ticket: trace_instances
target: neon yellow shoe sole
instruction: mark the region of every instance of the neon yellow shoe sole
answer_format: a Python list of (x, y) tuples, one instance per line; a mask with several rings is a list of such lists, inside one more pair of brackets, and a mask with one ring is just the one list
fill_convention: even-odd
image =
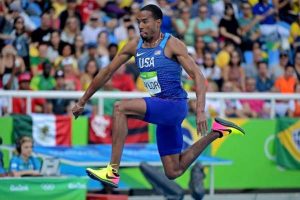
[(87, 175), (91, 178), (95, 180), (99, 181), (104, 184), (115, 188), (118, 188), (119, 177), (111, 177), (107, 175), (107, 171), (106, 168), (104, 168), (97, 170), (89, 168), (87, 168), (86, 171)]

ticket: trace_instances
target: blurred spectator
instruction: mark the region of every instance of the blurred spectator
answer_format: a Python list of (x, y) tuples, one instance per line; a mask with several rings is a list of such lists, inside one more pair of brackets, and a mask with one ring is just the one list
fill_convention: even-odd
[(5, 13), (4, 14), (4, 9), (5, 9), (3, 4), (5, 3), (0, 2), (0, 49), (2, 49), (5, 45), (6, 44), (6, 40), (10, 40), (11, 38), (11, 36), (10, 35), (13, 29), (13, 24), (11, 23), (10, 16)]
[(292, 1), (291, 4), (291, 8), (293, 13), (295, 14), (299, 14), (300, 12), (300, 4), (299, 0), (290, 0)]
[(38, 43), (38, 54), (35, 56), (31, 56), (30, 59), (30, 70), (33, 75), (34, 76), (42, 73), (42, 68), (41, 64), (45, 62), (51, 63), (50, 62), (48, 57), (48, 53), (49, 47), (48, 42), (43, 42)]
[(175, 20), (175, 27), (178, 37), (182, 39), (186, 45), (191, 46), (193, 46), (195, 42), (195, 35), (194, 31), (195, 25), (195, 20), (190, 18), (190, 12), (189, 8), (185, 7), (180, 12), (179, 18)]
[(97, 63), (97, 67), (99, 67), (99, 70), (102, 66), (102, 57), (100, 56), (99, 55), (97, 51), (97, 44), (95, 43), (89, 43), (87, 46), (87, 52), (85, 53), (79, 58), (78, 63), (79, 68), (80, 72), (84, 72), (85, 71), (85, 67), (88, 61), (92, 59), (96, 61)]
[(230, 53), (235, 49), (234, 45), (230, 42), (225, 42), (225, 43), (221, 50), (217, 55), (215, 59), (216, 64), (222, 69), (228, 65), (230, 61)]
[(30, 32), (36, 29), (39, 24), (40, 23), (35, 23), (29, 16), (22, 8), (21, 3), (21, 1), (14, 1), (10, 3), (8, 7), (9, 11), (10, 12), (6, 13), (9, 17), (12, 17), (12, 20), (20, 16), (24, 19), (25, 23), (26, 30), (30, 31)]
[(253, 44), (253, 48), (252, 53), (251, 60), (249, 60), (247, 64), (244, 67), (245, 71), (245, 75), (246, 73), (248, 77), (256, 77), (257, 75), (257, 66), (258, 62), (264, 61), (267, 62), (268, 60), (268, 56), (266, 52), (262, 50), (260, 44), (257, 42)]
[(289, 33), (288, 29), (278, 24), (277, 25), (276, 16), (276, 12), (273, 5), (268, 1), (270, 0), (259, 0), (259, 1), (253, 8), (253, 14), (257, 16), (259, 18), (260, 22), (260, 30), (263, 36), (265, 36), (264, 40), (266, 41), (270, 41), (275, 42), (276, 39), (278, 39), (278, 34), (283, 38), (288, 37)]
[(109, 56), (109, 61), (112, 61), (113, 57), (114, 58), (118, 51), (118, 45), (114, 43), (110, 43), (112, 44), (109, 44), (108, 48)]
[[(254, 4), (253, 10), (253, 14), (261, 17), (260, 22), (263, 25), (273, 25), (276, 23), (275, 12), (274, 6), (272, 4), (269, 0), (259, 0), (259, 1), (255, 6)], [(265, 29), (263, 32), (266, 31)]]
[[(283, 93), (294, 93), (296, 88), (297, 80), (295, 76), (295, 70), (293, 65), (289, 64), (285, 66), (285, 68), (284, 75), (277, 78), (274, 85), (273, 91)], [(283, 117), (288, 115), (289, 103), (289, 101), (287, 100), (277, 100), (275, 104), (275, 113), (277, 117)]]
[(260, 34), (259, 25), (259, 21), (257, 17), (253, 17), (251, 5), (247, 2), (243, 2), (241, 7), (242, 11), (242, 17), (238, 18), (239, 26), (240, 26), (242, 42), (242, 46), (241, 47), (242, 51), (248, 51), (252, 50), (253, 41), (254, 42), (255, 42), (259, 40)]
[(199, 8), (202, 6), (206, 6), (208, 10), (207, 9), (207, 14), (209, 18), (213, 20), (215, 22), (217, 22), (217, 18), (216, 20), (213, 12), (213, 9), (211, 3), (208, 2), (208, 0), (198, 0), (194, 3), (193, 4), (191, 8), (191, 17), (194, 18), (198, 17), (199, 15)]
[(268, 66), (266, 62), (260, 61), (257, 66), (258, 68), (258, 76), (256, 78), (256, 89), (260, 92), (270, 92), (272, 90), (274, 82), (269, 76), (268, 70)]
[(103, 31), (99, 33), (97, 40), (97, 52), (99, 56), (101, 61), (101, 66), (99, 67), (104, 67), (108, 65), (109, 63), (109, 53), (107, 48), (109, 43), (109, 33), (107, 31)]
[(85, 68), (85, 72), (83, 74), (80, 79), (83, 91), (84, 90), (86, 90), (92, 81), (93, 79), (97, 74), (99, 70), (99, 68), (95, 59), (90, 59), (86, 64)]
[[(277, 12), (280, 20), (285, 22), (289, 24), (290, 24), (296, 20), (297, 16), (296, 16), (297, 14), (292, 12), (292, 5), (294, 0), (277, 0), (278, 2), (276, 8), (276, 14)], [(298, 1), (299, 4), (299, 1), (297, 0), (295, 1)]]
[[(275, 81), (274, 89), (272, 89), (276, 92), (285, 93), (293, 93), (295, 92), (296, 80), (294, 70), (294, 66), (293, 66), (289, 64), (285, 67), (285, 71), (283, 76), (277, 78)], [(287, 100), (277, 100), (275, 104), (275, 112), (277, 117), (280, 117), (287, 116), (289, 107), (289, 101)]]
[(27, 136), (21, 136), (21, 138), (17, 139), (16, 144), (16, 150), (17, 154), (12, 157), (10, 161), (9, 171), (12, 172), (13, 176), (17, 177), (28, 176), (37, 176), (41, 174), (39, 172), (41, 164), (38, 159), (32, 156), (33, 142), (32, 138), (31, 138)]
[[(49, 99), (48, 104), (48, 109), (49, 113), (52, 113), (57, 115), (61, 115), (69, 113), (71, 113), (71, 109), (70, 105), (72, 101), (73, 100), (61, 98), (56, 98), (58, 99)], [(64, 72), (61, 70), (59, 70), (55, 72), (55, 77), (56, 85), (54, 89), (54, 90), (59, 91), (63, 91), (67, 90), (66, 87), (64, 76)]]
[(78, 1), (77, 0), (78, 4), (76, 7), (77, 10), (80, 14), (82, 18), (83, 23), (86, 23), (88, 21), (89, 17), (94, 10), (101, 10), (100, 1), (98, 0), (87, 0), (83, 1)]
[(76, 17), (69, 17), (66, 21), (65, 27), (61, 33), (61, 41), (65, 41), (63, 42), (69, 43), (73, 45), (75, 40), (75, 36), (78, 34), (80, 34), (80, 28), (79, 23)]
[(98, 5), (99, 3), (102, 8), (103, 6), (102, 10), (106, 12), (110, 16), (116, 17), (119, 18), (125, 14), (125, 10), (121, 8), (120, 8), (118, 4), (122, 2), (120, 1), (113, 1), (105, 0), (103, 1), (98, 1)]
[(121, 22), (120, 22), (119, 26), (114, 29), (114, 34), (117, 40), (117, 42), (119, 42), (123, 40), (125, 40), (129, 37), (128, 36), (127, 30), (128, 26), (132, 25), (134, 26), (137, 33), (138, 33), (138, 29), (139, 30), (136, 22), (133, 22), (130, 16), (131, 15), (124, 15)]
[(78, 59), (82, 56), (85, 51), (85, 46), (83, 36), (81, 34), (77, 34), (75, 37), (74, 45), (75, 51), (75, 58)]
[(59, 16), (60, 25), (59, 27), (61, 31), (65, 26), (66, 22), (69, 17), (76, 17), (78, 21), (80, 26), (80, 31), (83, 27), (82, 18), (79, 12), (76, 11), (76, 7), (77, 5), (76, 0), (66, 0), (67, 2), (67, 9), (61, 12), (61, 14)]
[(290, 27), (290, 31), (289, 42), (291, 46), (295, 49), (299, 48), (300, 46), (300, 11), (298, 14), (297, 20), (292, 23)]
[[(291, 100), (289, 101), (288, 116), (291, 117), (300, 117), (300, 100), (298, 99), (294, 99), (296, 100)], [(300, 93), (300, 84), (298, 84), (300, 83), (296, 84), (295, 89), (295, 93), (298, 94)]]
[(172, 27), (175, 22), (174, 13), (174, 12), (171, 7), (170, 3), (166, 0), (157, 0), (158, 5), (161, 9), (163, 13), (163, 15), (161, 27), (161, 32), (166, 33), (166, 32), (171, 33), (173, 31), (173, 27)]
[[(207, 100), (206, 98), (205, 111), (207, 117), (216, 117), (220, 115), (220, 114), (222, 103), (221, 99), (216, 99), (208, 98)], [(218, 92), (219, 90), (219, 89), (216, 83), (212, 81), (208, 81), (207, 84), (207, 92)], [(189, 101), (189, 108), (192, 113), (196, 114), (197, 112), (197, 101), (193, 99)]]
[(271, 70), (270, 68), (271, 76), (274, 80), (278, 78), (279, 77), (284, 75), (285, 68), (286, 64), (287, 66), (289, 62), (289, 57), (288, 53), (290, 52), (286, 51), (280, 51), (279, 58), (279, 64), (274, 66), (272, 66)]
[(208, 17), (208, 10), (207, 6), (203, 5), (201, 5), (199, 9), (199, 18), (196, 19), (195, 32), (197, 37), (198, 36), (202, 36), (203, 38), (203, 40), (206, 44), (211, 45), (213, 42), (214, 44), (214, 38), (217, 38), (218, 36), (218, 28), (214, 22)]
[(66, 57), (61, 61), (61, 65), (64, 73), (65, 80), (66, 90), (73, 90), (80, 91), (81, 89), (81, 84), (79, 79), (78, 78), (78, 74), (77, 67), (75, 70), (74, 65), (75, 59), (72, 57)]
[(225, 12), (226, 8), (226, 4), (232, 4), (233, 13), (236, 19), (238, 16), (238, 6), (233, 1), (229, 0), (216, 0), (216, 2), (215, 0), (213, 4), (212, 2), (213, 14), (216, 19), (216, 22), (219, 22), (224, 15), (223, 15)]
[[(103, 31), (99, 33), (97, 37), (97, 50), (98, 54), (102, 57), (105, 57), (106, 58), (106, 62), (101, 65), (104, 66), (108, 65), (109, 61), (109, 55), (108, 48), (109, 40), (109, 36), (107, 31)], [(135, 33), (135, 30), (134, 31)]]
[(14, 21), (14, 29), (11, 34), (12, 42), (13, 46), (16, 48), (17, 52), (18, 55), (23, 58), (26, 68), (29, 69), (29, 38), (25, 30), (24, 19), (21, 17), (16, 17)]
[(43, 63), (42, 64), (42, 70), (43, 68), (42, 74), (36, 75), (32, 78), (30, 84), (30, 88), (33, 90), (52, 90), (55, 86), (56, 83), (54, 78), (51, 74), (52, 66), (50, 63), (45, 62)]
[(51, 63), (54, 63), (55, 59), (59, 56), (59, 50), (63, 44), (62, 40), (61, 42), (60, 32), (56, 30), (54, 30), (51, 34), (50, 41), (47, 53), (47, 57), (48, 57)]
[[(136, 38), (137, 36), (137, 34), (136, 33), (133, 25), (131, 25), (127, 27), (127, 32), (128, 38), (119, 42), (118, 47), (119, 52), (124, 46), (128, 44), (128, 42)], [(130, 68), (133, 70), (138, 71), (138, 69), (135, 64), (135, 58), (133, 55), (127, 62), (127, 66), (130, 65), (130, 66), (134, 65), (134, 66)]]
[[(26, 98), (22, 98), (16, 97), (18, 98), (13, 98), (13, 113), (18, 114), (26, 114), (27, 100)], [(31, 100), (31, 111), (34, 113), (43, 113), (45, 110), (46, 103), (45, 99), (41, 98), (35, 98)], [(23, 73), (18, 76), (19, 86), (19, 90), (30, 90), (30, 86), (31, 76), (29, 73)]]
[(2, 75), (2, 80), (3, 88), (7, 90), (14, 90), (18, 89), (18, 84), (17, 75), (20, 73), (25, 71), (25, 65), (23, 60), (21, 57), (17, 56), (17, 53), (13, 46), (9, 45), (6, 45), (2, 50), (0, 61), (0, 75)]
[(46, 12), (41, 16), (41, 26), (35, 30), (31, 33), (31, 40), (33, 43), (38, 42), (38, 43), (45, 42), (49, 42), (50, 40), (50, 36), (53, 31), (53, 29), (51, 27), (50, 14)]
[[(220, 114), (222, 104), (221, 99), (214, 99), (208, 98), (206, 101), (205, 108), (205, 112), (207, 116), (207, 117), (211, 117), (213, 118), (219, 116)], [(213, 81), (208, 81), (207, 88), (207, 92), (219, 92), (219, 88), (217, 84)], [(196, 111), (196, 109), (194, 110)], [(196, 113), (198, 112), (194, 112)]]
[(132, 21), (136, 22), (137, 18), (138, 13), (139, 15), (140, 9), (140, 4), (136, 2), (133, 2), (130, 8), (131, 17)]
[[(241, 118), (246, 116), (243, 113), (243, 107), (239, 100), (237, 99), (225, 99), (225, 116), (228, 117), (239, 117)], [(234, 92), (238, 92), (235, 87), (231, 82), (227, 81), (228, 82), (224, 82), (222, 86), (222, 90), (220, 91), (229, 93)]]
[[(248, 117), (253, 118), (258, 118), (256, 117), (264, 118), (269, 117), (269, 106), (263, 101), (265, 100), (257, 99), (241, 99), (240, 101), (243, 107), (243, 114)], [(246, 80), (245, 88), (245, 92), (251, 93), (256, 92), (256, 81), (255, 79), (251, 77), (247, 77)]]
[(73, 71), (77, 74), (78, 72), (78, 65), (77, 60), (74, 59), (74, 55), (75, 49), (74, 51), (74, 46), (68, 43), (64, 43), (60, 49), (59, 54), (60, 52), (60, 56), (55, 59), (54, 65), (56, 70), (58, 69), (62, 69), (63, 65), (62, 66), (62, 61), (65, 59), (70, 59), (72, 62)]
[(195, 40), (195, 44), (194, 46), (195, 52), (195, 56), (194, 54), (195, 58), (194, 57), (196, 64), (201, 65), (203, 64), (204, 57), (205, 45), (205, 44), (202, 37), (201, 36), (197, 36)]
[(230, 61), (228, 65), (223, 69), (223, 77), (224, 81), (230, 81), (236, 89), (240, 90), (241, 91), (245, 91), (245, 73), (244, 69), (241, 65), (241, 61), (240, 54), (235, 50), (230, 53)]
[(234, 15), (233, 7), (232, 4), (228, 3), (226, 4), (225, 5), (225, 9), (223, 18), (221, 19), (219, 24), (220, 34), (223, 40), (224, 39), (225, 41), (229, 41), (235, 44), (236, 45), (240, 45), (241, 43), (241, 39), (239, 35), (239, 25)]
[(66, 10), (67, 6), (66, 5), (66, 0), (55, 0), (52, 2), (52, 6), (54, 10), (54, 17), (57, 18), (58, 18), (63, 11)]
[(125, 73), (126, 67), (125, 65), (122, 65), (114, 74), (111, 79), (111, 83), (112, 87), (121, 91), (133, 91), (137, 88), (135, 88), (135, 83), (134, 83), (132, 75), (127, 74)]
[(295, 71), (294, 66), (290, 65), (292, 64), (287, 64), (289, 65), (285, 66), (285, 70), (284, 75), (279, 77), (276, 79), (275, 80), (274, 90), (277, 92), (284, 93), (294, 93), (296, 82), (297, 84), (297, 80), (295, 77)]
[(49, 12), (50, 18), (50, 27), (54, 29), (55, 30), (59, 30), (59, 24), (60, 26), (59, 18), (55, 16), (55, 11), (53, 7), (51, 7), (47, 10), (45, 10)]
[(99, 19), (99, 15), (98, 12), (94, 11), (91, 15), (88, 23), (86, 24), (85, 25), (82, 31), (82, 35), (84, 39), (85, 44), (92, 43), (97, 43), (97, 37), (100, 32), (106, 30), (106, 29), (103, 24), (103, 22)]
[(221, 77), (222, 79), (221, 69), (216, 65), (215, 64), (214, 60), (211, 54), (212, 53), (206, 52), (204, 55), (204, 60), (203, 64), (200, 68), (203, 74), (206, 78), (207, 80), (212, 81), (216, 83), (218, 87), (221, 86)]

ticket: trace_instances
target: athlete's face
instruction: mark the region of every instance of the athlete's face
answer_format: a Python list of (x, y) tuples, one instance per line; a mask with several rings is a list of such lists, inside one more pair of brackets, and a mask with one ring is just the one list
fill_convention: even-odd
[(139, 27), (140, 33), (141, 38), (144, 40), (151, 40), (154, 34), (160, 31), (161, 20), (159, 19), (155, 20), (152, 15), (152, 12), (144, 10), (139, 13), (137, 19)]

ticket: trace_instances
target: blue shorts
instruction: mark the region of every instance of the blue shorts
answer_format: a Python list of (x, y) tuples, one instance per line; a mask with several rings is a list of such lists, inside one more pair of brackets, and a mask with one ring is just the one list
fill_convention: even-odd
[(155, 97), (146, 97), (144, 99), (146, 103), (146, 111), (144, 121), (158, 125), (157, 126), (156, 133), (156, 137), (158, 149), (160, 156), (164, 156), (169, 155), (180, 153), (182, 149), (183, 142), (183, 138), (181, 128), (181, 124), (187, 114), (188, 110), (188, 105), (186, 99), (175, 100), (169, 99), (163, 99)]

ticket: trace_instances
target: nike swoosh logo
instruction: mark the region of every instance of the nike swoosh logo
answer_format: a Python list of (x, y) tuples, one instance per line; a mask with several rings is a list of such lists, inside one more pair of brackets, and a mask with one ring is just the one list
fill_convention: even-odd
[(109, 179), (116, 179), (116, 177), (108, 176), (110, 175), (106, 174), (106, 178)]
[(147, 52), (143, 52), (141, 53), (137, 53), (136, 56), (138, 57), (146, 53)]

